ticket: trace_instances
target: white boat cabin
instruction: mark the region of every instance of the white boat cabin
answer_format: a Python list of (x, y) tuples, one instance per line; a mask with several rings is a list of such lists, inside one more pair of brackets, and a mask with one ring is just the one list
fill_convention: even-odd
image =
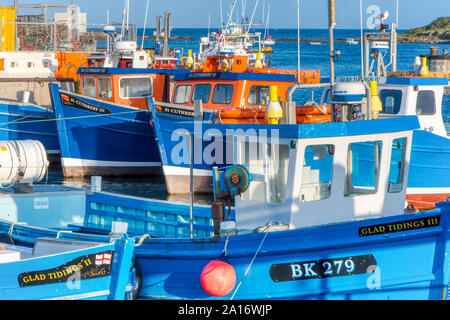
[(291, 229), (354, 220), (396, 215), (404, 213), (407, 181), (413, 130), (419, 127), (416, 115), (394, 119), (385, 119), (300, 125), (261, 126), (258, 131), (250, 129), (244, 134), (235, 135), (235, 163), (244, 165), (252, 175), (252, 181), (246, 191), (235, 199), (235, 221), (237, 230), (253, 230), (269, 223), (279, 222)]

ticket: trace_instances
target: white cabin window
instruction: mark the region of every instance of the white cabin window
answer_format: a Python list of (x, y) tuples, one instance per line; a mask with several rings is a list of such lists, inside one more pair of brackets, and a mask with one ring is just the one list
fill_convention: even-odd
[(82, 91), (84, 96), (96, 98), (96, 82), (95, 78), (91, 77), (84, 77), (82, 80)]
[(400, 90), (392, 90), (384, 89), (380, 91), (379, 95), (382, 105), (382, 112), (388, 114), (398, 114), (400, 110), (402, 98), (402, 91)]
[(176, 89), (174, 99), (174, 103), (179, 104), (183, 104), (188, 102), (190, 97), (192, 86), (190, 85), (179, 85), (181, 86), (177, 86)]
[(301, 188), (301, 201), (305, 202), (328, 199), (331, 194), (331, 188), (334, 157), (334, 145), (310, 145), (305, 148), (305, 154), (304, 158)]
[(231, 101), (233, 96), (234, 86), (230, 84), (219, 84), (215, 85), (213, 94), (212, 101), (215, 104), (229, 104)]
[(242, 156), (241, 163), (249, 170), (253, 177), (251, 184), (243, 196), (244, 200), (261, 201), (276, 204), (284, 203), (285, 199), (289, 158), (290, 149), (288, 145), (278, 144), (271, 144), (245, 141), (241, 145)]
[(248, 99), (247, 101), (249, 105), (267, 105), (269, 96), (269, 88), (270, 87), (266, 86), (255, 85), (250, 88)]
[(196, 99), (197, 100), (201, 100), (203, 104), (208, 102), (210, 98), (211, 88), (211, 84), (199, 84), (194, 86), (194, 89), (191, 102), (194, 103)]
[(98, 81), (98, 96), (101, 98), (112, 98), (112, 82), (110, 78), (99, 78)]
[(145, 98), (143, 97), (152, 94), (152, 79), (148, 77), (129, 77), (127, 78), (121, 78), (119, 82), (119, 94), (122, 99), (137, 98)]
[(417, 98), (416, 109), (416, 113), (419, 115), (434, 115), (436, 108), (435, 104), (436, 106), (434, 91), (430, 90), (422, 90), (418, 92)]
[(407, 138), (398, 138), (393, 140), (392, 148), (390, 165), (389, 174), (389, 178), (388, 193), (394, 193), (401, 192), (403, 187), (404, 175), (405, 150), (406, 148)]
[(382, 145), (382, 141), (369, 141), (367, 142), (358, 142), (349, 144), (347, 161), (345, 191), (345, 196), (353, 196), (376, 193), (378, 188), (379, 171), (381, 158)]

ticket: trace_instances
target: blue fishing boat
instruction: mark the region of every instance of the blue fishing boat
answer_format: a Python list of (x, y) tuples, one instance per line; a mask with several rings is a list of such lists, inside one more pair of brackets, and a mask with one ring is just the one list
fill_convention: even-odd
[[(236, 167), (216, 169), (219, 175), (213, 174), (216, 200), (235, 195), (234, 218), (227, 218), (225, 207), (212, 213), (221, 220), (217, 237), (175, 239), (159, 238), (145, 239), (136, 254), (143, 275), (141, 297), (171, 299), (422, 299), (439, 299), (447, 297), (448, 279), (449, 202), (438, 203), (437, 209), (418, 213), (406, 213), (405, 204), (408, 170), (413, 130), (420, 127), (416, 116), (389, 119), (297, 125), (261, 125), (257, 129), (252, 125), (202, 124), (201, 137), (212, 129), (225, 133), (234, 132), (234, 159), (237, 165), (247, 168), (248, 172)], [(191, 137), (195, 136), (194, 122), (180, 122), (167, 129), (182, 129)], [(365, 180), (357, 177), (361, 175), (366, 175)]]
[[(409, 180), (407, 202), (419, 210), (432, 209), (436, 202), (446, 200), (450, 195), (448, 180), (450, 182), (450, 170), (447, 159), (450, 152), (450, 144), (442, 115), (442, 103), (444, 87), (448, 85), (448, 78), (393, 76), (376, 78), (379, 82), (375, 83), (375, 97), (380, 99), (380, 109), (377, 113), (378, 118), (394, 118), (404, 115), (417, 115), (422, 128), (415, 130), (412, 148), (411, 169)], [(312, 106), (296, 106), (297, 116), (293, 123), (330, 122), (333, 117), (337, 121), (357, 121), (372, 117), (373, 111), (368, 101), (371, 95), (368, 83), (364, 84), (358, 77), (340, 77), (334, 86), (332, 96), (329, 87), (325, 89), (320, 100)], [(173, 192), (188, 192), (189, 163), (182, 160), (183, 132), (173, 129), (182, 122), (192, 122), (194, 118), (194, 108), (187, 106), (174, 106), (169, 113), (160, 108), (156, 108), (152, 121), (160, 152), (166, 181)], [(211, 170), (213, 166), (225, 166), (233, 163), (233, 156), (230, 152), (232, 139), (215, 139), (214, 132), (196, 140), (196, 145), (194, 168), (194, 190), (200, 192), (211, 192), (212, 179)], [(212, 118), (205, 108), (197, 117), (196, 128), (200, 131), (203, 124), (215, 122), (225, 124), (227, 119)], [(254, 123), (254, 129), (260, 128), (263, 118)], [(309, 113), (299, 114), (300, 110), (307, 108)], [(329, 101), (333, 101), (333, 108), (328, 107)], [(208, 142), (215, 141), (214, 148)], [(287, 118), (289, 113), (282, 117)], [(241, 119), (235, 119), (244, 123)]]
[(64, 176), (105, 175), (136, 175), (157, 174), (161, 173), (161, 163), (159, 154), (151, 127), (149, 113), (146, 108), (144, 95), (153, 94), (163, 100), (169, 89), (169, 76), (181, 71), (170, 69), (124, 68), (92, 68), (80, 68), (78, 72), (82, 83), (81, 94), (76, 94), (63, 90), (55, 84), (50, 84), (50, 90), (55, 114), (61, 153), (61, 159)]
[(4, 242), (0, 241), (0, 295), (3, 300), (117, 300), (122, 300), (130, 297), (129, 293), (134, 285), (134, 270), (130, 268), (133, 259), (134, 241), (123, 236), (108, 243), (83, 242), (46, 238), (37, 238), (32, 248), (16, 245), (11, 238), (3, 238)]
[[(413, 130), (420, 128), (416, 115), (390, 119), (295, 125), (261, 125), (257, 131), (253, 125), (219, 124), (203, 124), (202, 133), (212, 129), (233, 131), (235, 166), (213, 169), (215, 201), (211, 207), (185, 204), (169, 201), (159, 201), (159, 208), (152, 212), (152, 201), (95, 192), (89, 196), (64, 192), (55, 192), (5, 196), (4, 201), (28, 203), (29, 210), (15, 213), (5, 211), (1, 218), (16, 217), (15, 222), (1, 221), (1, 230), (8, 233), (14, 240), (30, 244), (40, 235), (65, 239), (79, 238), (87, 242), (108, 237), (108, 222), (119, 221), (130, 223), (129, 235), (136, 238), (135, 265), (140, 281), (139, 297), (152, 299), (440, 299), (448, 296), (448, 252), (450, 202), (440, 202), (434, 210), (410, 213), (405, 210), (405, 204)], [(174, 237), (174, 228), (155, 232), (155, 226), (178, 224), (184, 215), (184, 230)], [(201, 230), (196, 225), (201, 217), (210, 223), (206, 233), (189, 233), (191, 220), (193, 230)], [(189, 137), (194, 135), (194, 122), (183, 122), (177, 124)], [(57, 219), (51, 219), (50, 208), (56, 208), (58, 200), (66, 210), (58, 210)], [(41, 210), (46, 212), (39, 221), (32, 218)], [(234, 199), (234, 208), (225, 206)], [(48, 227), (32, 227), (39, 222)], [(188, 143), (186, 153), (193, 155)]]
[[(249, 66), (249, 57), (246, 53), (236, 54), (216, 53), (207, 55), (204, 65), (186, 74), (179, 74), (174, 77), (174, 85), (169, 102), (160, 101), (157, 97), (153, 97), (155, 102), (158, 116), (171, 118), (175, 121), (192, 120), (197, 111), (197, 120), (228, 124), (238, 123), (245, 124), (268, 124), (269, 120), (265, 117), (266, 107), (269, 103), (269, 86), (277, 86), (278, 92), (277, 101), (287, 104), (289, 89), (299, 77), (301, 82), (308, 85), (320, 84), (320, 70), (301, 70), (299, 76), (297, 70), (285, 70), (274, 68), (269, 68), (262, 63), (258, 54), (259, 65)], [(172, 160), (170, 156), (171, 146), (165, 145), (165, 137), (159, 137), (163, 139), (158, 144), (168, 194), (185, 193), (189, 191), (189, 165), (184, 165)], [(211, 162), (202, 163), (196, 160), (194, 166), (195, 181), (194, 186), (194, 192), (207, 193), (211, 191)], [(215, 164), (223, 165), (232, 163), (232, 156), (228, 162), (220, 162)], [(158, 127), (167, 134), (173, 135), (167, 131), (168, 127)], [(196, 157), (201, 154), (202, 149), (196, 149)], [(178, 141), (179, 137), (171, 136)], [(155, 131), (155, 136), (160, 134)]]

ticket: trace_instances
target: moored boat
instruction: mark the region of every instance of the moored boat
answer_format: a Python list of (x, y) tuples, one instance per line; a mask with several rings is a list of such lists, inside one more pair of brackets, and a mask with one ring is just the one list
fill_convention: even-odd
[(3, 300), (120, 300), (129, 299), (131, 290), (134, 284), (134, 270), (130, 268), (133, 259), (134, 241), (123, 236), (107, 244), (103, 243), (72, 241), (44, 238), (37, 238), (32, 248), (18, 245), (10, 237), (7, 242), (0, 241), (0, 295)]
[[(266, 108), (270, 101), (269, 86), (277, 86), (277, 100), (287, 108), (288, 102), (288, 91), (299, 76), (301, 82), (308, 85), (319, 85), (320, 79), (320, 70), (301, 70), (300, 75), (294, 70), (282, 70), (261, 65), (260, 67), (248, 67), (248, 57), (244, 55), (210, 55), (207, 59), (203, 67), (184, 74), (175, 75), (172, 96), (169, 103), (160, 102), (155, 99), (156, 113), (152, 117), (153, 128), (161, 156), (162, 165), (168, 194), (187, 193), (189, 189), (189, 164), (178, 163), (171, 155), (173, 147), (180, 138), (173, 136), (173, 126), (182, 121), (199, 120), (221, 124), (268, 124), (269, 120), (266, 116)], [(194, 191), (200, 193), (211, 192), (211, 163), (201, 160), (194, 163)], [(160, 119), (164, 118), (165, 125), (159, 126), (154, 123)], [(305, 106), (304, 107), (322, 110), (323, 106)], [(231, 164), (231, 157), (225, 162), (216, 163), (220, 165)], [(303, 109), (300, 105), (297, 110), (301, 115)], [(316, 116), (321, 119), (322, 111)], [(174, 123), (165, 122), (171, 118)], [(197, 110), (200, 118), (195, 118)]]
[(81, 94), (76, 94), (63, 90), (59, 86), (51, 84), (50, 89), (57, 122), (59, 140), (61, 148), (61, 162), (64, 176), (105, 175), (137, 175), (160, 174), (161, 170), (160, 156), (154, 140), (153, 132), (150, 126), (150, 117), (146, 107), (144, 95), (154, 94), (163, 100), (169, 91), (169, 77), (179, 70), (167, 69), (127, 68), (96, 68), (92, 67), (79, 69), (82, 85)]
[[(202, 128), (202, 134), (216, 130), (233, 135), (234, 166), (214, 169), (215, 203), (211, 207), (159, 201), (163, 213), (177, 216), (184, 210), (186, 219), (190, 211), (191, 230), (198, 230), (199, 212), (210, 211), (214, 229), (214, 237), (209, 233), (188, 233), (175, 238), (172, 233), (152, 233), (152, 228), (164, 222), (168, 227), (173, 219), (146, 215), (153, 207), (133, 207), (139, 200), (121, 196), (115, 200), (113, 195), (92, 193), (90, 201), (85, 203), (86, 212), (81, 225), (53, 225), (52, 229), (31, 227), (17, 222), (30, 222), (34, 211), (51, 208), (45, 194), (40, 194), (41, 201), (14, 222), (1, 221), (0, 227), (17, 240), (33, 243), (38, 235), (43, 233), (64, 239), (79, 238), (85, 241), (99, 239), (98, 230), (106, 231), (107, 222), (120, 220), (129, 223), (129, 234), (134, 236), (138, 244), (135, 251), (135, 261), (140, 281), (140, 298), (165, 299), (439, 299), (447, 297), (448, 283), (446, 276), (448, 265), (445, 245), (448, 241), (449, 202), (440, 202), (435, 210), (408, 213), (405, 208), (413, 130), (420, 128), (416, 115), (397, 118), (299, 125), (295, 124), (263, 125), (254, 130), (254, 125), (205, 123)], [(181, 122), (177, 125), (189, 135), (194, 132), (194, 122)], [(76, 219), (77, 208), (69, 206), (66, 197), (64, 202), (72, 215), (64, 211), (57, 214)], [(407, 269), (398, 267), (406, 256), (411, 263)], [(226, 203), (234, 198), (235, 206), (226, 210)], [(193, 148), (186, 144), (186, 154), (193, 156)], [(229, 277), (216, 277), (223, 270)], [(30, 193), (30, 200), (36, 197)]]
[[(417, 117), (401, 117), (396, 119), (387, 119), (303, 125), (262, 125), (256, 130), (250, 125), (203, 124), (201, 132), (195, 132), (193, 122), (179, 122), (179, 128), (192, 136), (219, 130), (224, 138), (226, 129), (233, 131), (234, 162), (248, 169), (248, 174), (236, 167), (218, 169), (220, 176), (213, 174), (216, 193), (217, 206), (222, 207), (228, 197), (235, 197), (234, 218), (227, 218), (226, 209), (216, 210), (212, 205), (212, 213), (221, 223), (215, 238), (162, 239), (157, 238), (145, 239), (136, 255), (143, 273), (141, 297), (157, 299), (414, 299), (440, 299), (447, 296), (448, 282), (445, 276), (448, 265), (445, 244), (448, 240), (449, 206), (448, 202), (438, 204), (438, 209), (420, 213), (404, 214), (412, 130), (418, 128)], [(407, 273), (398, 265), (406, 256), (411, 263)], [(195, 155), (195, 146), (191, 146), (189, 153)]]

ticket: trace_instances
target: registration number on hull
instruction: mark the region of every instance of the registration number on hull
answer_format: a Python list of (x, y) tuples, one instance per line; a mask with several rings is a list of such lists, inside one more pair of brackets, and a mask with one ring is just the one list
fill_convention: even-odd
[(270, 276), (274, 282), (286, 281), (303, 280), (319, 278), (335, 277), (359, 274), (372, 273), (377, 266), (377, 262), (373, 255), (369, 254), (368, 255), (352, 256), (339, 258), (316, 260), (298, 262), (277, 264), (272, 265), (270, 269)]

